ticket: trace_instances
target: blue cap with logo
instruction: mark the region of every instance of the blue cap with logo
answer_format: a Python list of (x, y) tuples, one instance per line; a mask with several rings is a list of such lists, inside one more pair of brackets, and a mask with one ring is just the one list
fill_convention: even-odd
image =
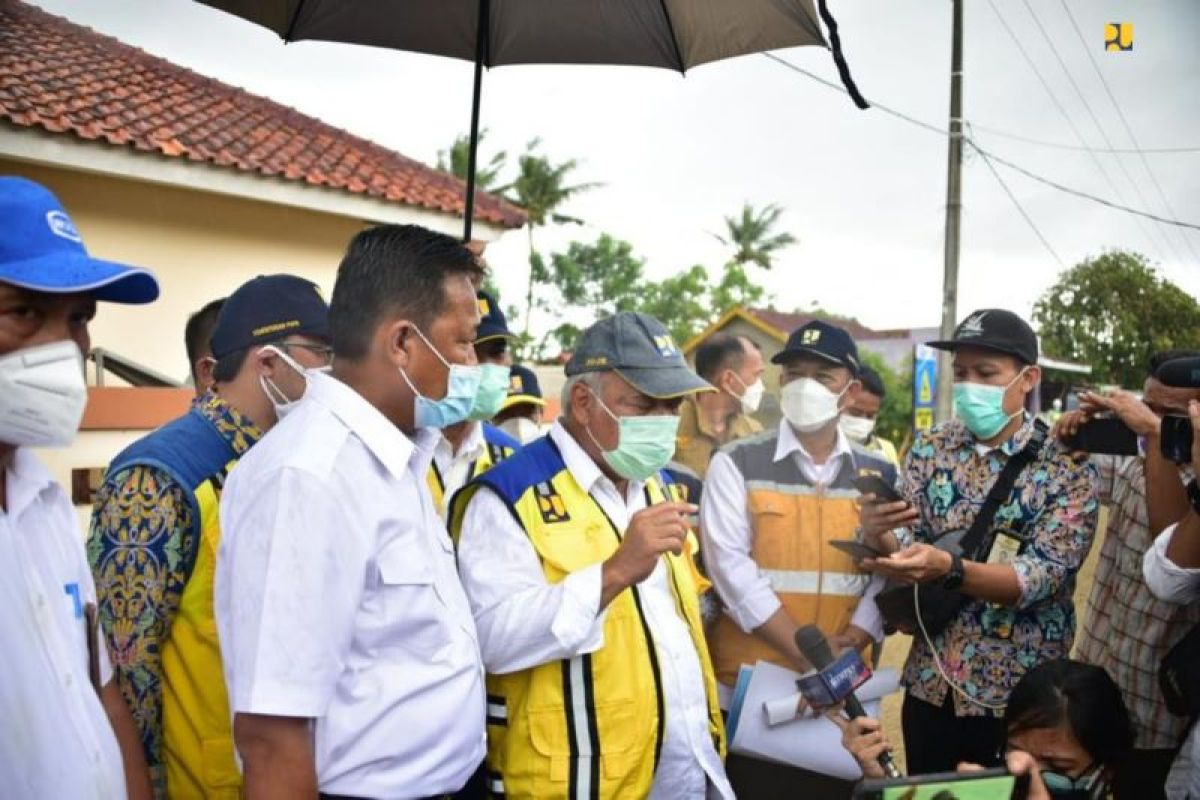
[(514, 334), (508, 328), (506, 318), (496, 298), (491, 293), (479, 289), (477, 296), (481, 320), (477, 329), (475, 343), (502, 338), (515, 338)]
[(522, 365), (512, 365), (510, 372), (510, 382), (508, 394), (501, 407), (501, 411), (517, 405), (530, 404), (544, 407), (545, 403), (538, 379), (534, 371)]
[(596, 322), (583, 333), (564, 371), (568, 377), (589, 372), (615, 371), (641, 393), (657, 399), (673, 398), (701, 391), (714, 391), (713, 387), (693, 372), (667, 330), (658, 320), (639, 312), (622, 312)]
[(94, 258), (87, 253), (79, 232), (55, 195), (39, 184), (27, 179), (13, 176), (0, 176), (0, 218), (3, 222), (0, 234), (0, 282), (34, 291), (57, 294), (91, 293), (97, 300), (131, 304), (149, 303), (159, 296), (159, 285), (153, 273), (145, 269)]
[(329, 337), (328, 306), (316, 284), (303, 278), (288, 274), (256, 276), (238, 288), (226, 300), (218, 317), (211, 339), (212, 355), (218, 359), (244, 348), (268, 344), (297, 334), (327, 341)]
[(771, 359), (772, 363), (782, 364), (798, 356), (814, 356), (846, 368), (856, 377), (860, 374), (861, 368), (857, 347), (852, 337), (843, 329), (822, 320), (814, 320), (796, 329), (790, 334), (784, 348)]

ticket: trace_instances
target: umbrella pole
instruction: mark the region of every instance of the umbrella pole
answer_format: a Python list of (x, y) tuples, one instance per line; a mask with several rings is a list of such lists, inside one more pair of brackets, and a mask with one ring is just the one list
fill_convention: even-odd
[(471, 241), (474, 211), (476, 176), (476, 165), (479, 134), (479, 122), (483, 67), (485, 58), (489, 24), (488, 20), (490, 0), (479, 0), (474, 69), (473, 97), (470, 127), (464, 218), (464, 244)]

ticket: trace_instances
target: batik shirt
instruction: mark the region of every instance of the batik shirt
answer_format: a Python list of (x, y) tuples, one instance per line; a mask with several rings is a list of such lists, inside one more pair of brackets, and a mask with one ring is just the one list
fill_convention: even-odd
[[(1077, 463), (1057, 443), (1048, 443), (1018, 477), (1011, 497), (999, 506), (992, 526), (1020, 530), (1026, 542), (1011, 563), (1021, 588), (1018, 603), (1011, 607), (971, 599), (933, 643), (949, 677), (972, 699), (995, 706), (1005, 706), (1012, 688), (1029, 669), (1042, 662), (1069, 657), (1076, 625), (1072, 599), (1075, 577), (1092, 544), (1099, 506), (1097, 469), (1089, 463)], [(904, 495), (913, 501), (920, 514), (917, 527), (900, 535), (903, 544), (932, 541), (946, 533), (968, 529), (1008, 459), (1023, 448), (1035, 429), (1029, 419), (1010, 440), (991, 450), (978, 442), (960, 420), (955, 420), (918, 435), (907, 458), (901, 479)], [(941, 706), (952, 689), (941, 677), (929, 649), (918, 632), (905, 668), (904, 682), (912, 697)], [(984, 708), (954, 692), (953, 700), (956, 716), (1000, 716), (1004, 711)]]
[[(162, 675), (161, 646), (165, 642), (201, 544), (187, 490), (161, 469), (143, 465), (134, 465), (107, 475), (97, 495), (88, 542), (88, 554), (98, 590), (98, 612), (119, 684), (137, 726), (158, 799), (166, 796), (162, 719)], [(257, 427), (211, 391), (196, 401), (195, 406), (227, 440), (239, 457), (262, 436)]]

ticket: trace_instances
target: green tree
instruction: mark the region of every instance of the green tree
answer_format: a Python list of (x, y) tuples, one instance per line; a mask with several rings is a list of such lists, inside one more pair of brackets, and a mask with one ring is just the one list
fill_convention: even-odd
[(724, 267), (721, 278), (712, 291), (712, 306), (719, 314), (735, 306), (756, 306), (766, 297), (766, 292), (753, 278), (749, 268), (756, 266), (765, 271), (770, 271), (778, 252), (796, 243), (796, 239), (791, 233), (775, 231), (784, 209), (772, 203), (758, 210), (747, 202), (736, 216), (724, 216), (725, 234), (714, 236), (723, 244), (733, 248), (731, 259)]
[[(468, 173), (470, 137), (468, 133), (457, 137), (448, 150), (439, 151), (438, 156), (437, 169), (451, 174), (465, 181)], [(484, 164), (477, 153), (476, 178), (476, 185), (480, 190), (503, 193), (508, 187), (499, 185), (500, 176), (507, 164), (507, 152), (502, 150), (493, 154)], [(479, 131), (479, 146), (481, 147), (488, 133), (487, 128)]]
[(1086, 260), (1063, 273), (1057, 282), (1043, 293), (1035, 305), (1033, 317), (1040, 331), (1042, 347), (1047, 355), (1091, 366), (1093, 381), (1133, 388), (1141, 387), (1152, 354), (1164, 349), (1200, 347), (1200, 303), (1160, 275), (1144, 255), (1124, 250), (1112, 250)]
[(911, 358), (903, 369), (899, 370), (892, 369), (881, 356), (873, 352), (860, 350), (860, 356), (863, 362), (878, 372), (883, 380), (885, 391), (876, 425), (876, 432), (881, 436), (890, 440), (899, 448), (912, 428), (912, 375)]
[(518, 158), (518, 172), (509, 189), (513, 200), (525, 210), (528, 216), (527, 230), (530, 254), (530, 268), (527, 289), (524, 328), (525, 338), (529, 336), (532, 313), (535, 308), (535, 287), (549, 279), (549, 274), (535, 246), (535, 230), (552, 223), (569, 223), (582, 224), (581, 220), (563, 213), (561, 209), (571, 199), (600, 185), (596, 183), (571, 183), (570, 179), (580, 164), (575, 158), (555, 163), (540, 152), (541, 140), (536, 138), (527, 143), (526, 152)]
[(639, 310), (656, 318), (669, 330), (676, 343), (681, 345), (701, 330), (709, 320), (712, 306), (708, 272), (702, 265), (694, 265), (690, 269), (659, 282), (648, 282), (641, 293)]

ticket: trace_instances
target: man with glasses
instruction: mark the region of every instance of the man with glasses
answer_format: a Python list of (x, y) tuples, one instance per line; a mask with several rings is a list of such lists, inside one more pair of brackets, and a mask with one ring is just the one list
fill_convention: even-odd
[(98, 591), (100, 616), (121, 688), (137, 724), (158, 797), (238, 798), (241, 781), (236, 763), (213, 612), (214, 563), (220, 534), (218, 507), (226, 476), (238, 459), (303, 398), (307, 384), (306, 372), (326, 370), (332, 362), (326, 304), (315, 284), (292, 275), (259, 276), (241, 287), (224, 303), (212, 334), (213, 386), (182, 416), (131, 445), (113, 460), (96, 500), (88, 547)]

